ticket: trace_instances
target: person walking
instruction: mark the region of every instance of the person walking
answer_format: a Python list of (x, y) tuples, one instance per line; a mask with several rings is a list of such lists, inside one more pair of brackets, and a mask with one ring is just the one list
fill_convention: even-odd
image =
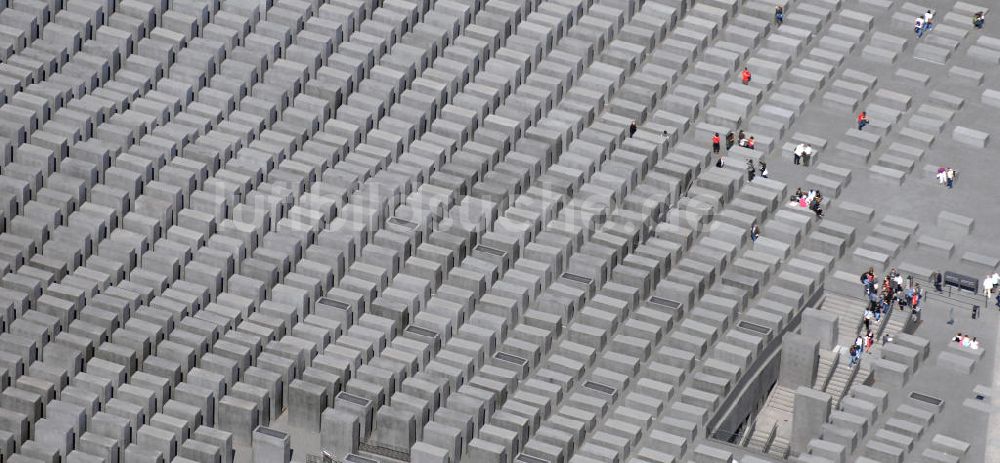
[(952, 189), (954, 184), (957, 173), (954, 169), (949, 167), (945, 172), (946, 176), (946, 184), (948, 189)]
[(751, 225), (750, 230), (750, 235), (752, 242), (755, 242), (758, 237), (759, 237), (760, 233), (760, 229), (757, 223), (755, 222)]
[(784, 16), (783, 9), (782, 5), (777, 5), (775, 9), (775, 20), (778, 26), (782, 25)]
[(759, 161), (758, 164), (759, 171), (762, 178), (768, 178), (768, 174), (767, 165), (764, 161)]
[(857, 116), (858, 130), (864, 130), (862, 129), (870, 123), (870, 122), (865, 111), (863, 111)]
[(750, 71), (745, 67), (741, 73), (741, 79), (743, 84), (746, 85), (750, 83), (752, 77)]
[(924, 27), (925, 31), (929, 31), (933, 29), (933, 19), (934, 15), (931, 10), (927, 10), (927, 12), (923, 14), (924, 23)]
[(925, 29), (924, 30), (925, 22), (923, 16), (917, 16), (914, 22), (914, 30), (917, 38), (921, 38)]
[(715, 132), (712, 138), (712, 143), (713, 153), (715, 154), (719, 154), (720, 150), (721, 141), (719, 133)]
[(753, 164), (753, 160), (748, 160), (747, 163), (747, 170), (748, 182), (752, 182), (755, 176), (756, 170)]
[(637, 129), (637, 125), (635, 121), (634, 120), (630, 123), (629, 130), (629, 137), (631, 138), (636, 133)]

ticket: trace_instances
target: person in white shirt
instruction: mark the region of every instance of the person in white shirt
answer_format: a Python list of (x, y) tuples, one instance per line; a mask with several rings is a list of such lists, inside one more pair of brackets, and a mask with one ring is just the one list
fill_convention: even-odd
[(1000, 274), (995, 273), (986, 277), (983, 282), (984, 293), (987, 298), (991, 297), (993, 293), (994, 288), (1000, 287)]
[(929, 10), (923, 15), (924, 21), (924, 29), (927, 30), (931, 30), (933, 27), (933, 23), (932, 21), (934, 16), (931, 10)]
[(915, 19), (914, 26), (914, 30), (918, 38), (922, 37), (924, 30), (924, 24), (925, 24), (923, 16), (919, 16)]
[(804, 143), (800, 143), (794, 150), (793, 155), (794, 153), (794, 158), (793, 163), (796, 165), (800, 165), (802, 156), (806, 153), (806, 146)]
[(978, 340), (974, 337), (973, 337), (969, 344), (969, 347), (973, 350), (978, 350), (979, 348), (979, 344)]

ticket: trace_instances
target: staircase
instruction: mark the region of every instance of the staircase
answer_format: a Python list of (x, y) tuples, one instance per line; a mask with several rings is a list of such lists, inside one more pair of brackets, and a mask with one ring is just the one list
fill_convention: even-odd
[(769, 454), (783, 459), (787, 452), (791, 433), (794, 399), (794, 390), (777, 384), (771, 392), (757, 417), (757, 422), (748, 443), (747, 447), (757, 452)]
[(848, 359), (837, 365), (827, 386), (823, 391), (829, 394), (832, 398), (831, 408), (834, 410), (838, 409), (841, 399), (845, 394), (849, 387), (859, 383), (859, 377), (861, 382), (869, 377), (871, 372), (867, 363), (863, 359), (860, 365), (855, 365), (851, 366)]
[(790, 448), (790, 441), (791, 429), (790, 422), (786, 432), (784, 435), (777, 435), (766, 453), (779, 459), (783, 459), (787, 458)]
[[(860, 298), (853, 298), (840, 294), (828, 293), (822, 309), (838, 315), (838, 344), (843, 351), (844, 359), (836, 365), (825, 389), (817, 387), (833, 397), (832, 408), (835, 410), (839, 408), (840, 400), (853, 385), (862, 384), (871, 377), (870, 359), (880, 358), (881, 339), (884, 334), (894, 334), (902, 332), (906, 319), (911, 313), (895, 310), (887, 317), (872, 325), (872, 330), (877, 339), (871, 351), (863, 356), (860, 365), (851, 366), (846, 351), (863, 329), (861, 325), (862, 315), (867, 302)], [(819, 365), (823, 365), (822, 353)]]
[(765, 428), (759, 422), (755, 427), (748, 443), (747, 448), (759, 453), (765, 453), (765, 448), (769, 446), (768, 442), (771, 438), (771, 434), (773, 430), (773, 423)]
[[(907, 318), (911, 316), (912, 312), (908, 311), (904, 311), (894, 310), (888, 319), (883, 319), (877, 328), (880, 339), (886, 335), (895, 335), (903, 332)], [(879, 342), (872, 346), (872, 355), (877, 356), (874, 358), (879, 358), (880, 356), (881, 343)]]
[(854, 341), (862, 326), (862, 322), (864, 311), (867, 306), (868, 302), (860, 297), (854, 298), (840, 294), (828, 292), (821, 309), (838, 316), (838, 339), (837, 344), (845, 349), (849, 348)]

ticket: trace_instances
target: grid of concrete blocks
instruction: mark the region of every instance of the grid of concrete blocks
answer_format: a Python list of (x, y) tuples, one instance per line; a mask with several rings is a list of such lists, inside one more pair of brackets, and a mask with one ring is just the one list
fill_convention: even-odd
[[(862, 58), (892, 66), (903, 56), (944, 64), (961, 51), (993, 65), (1000, 63), (1000, 39), (971, 37), (969, 15), (985, 8), (960, 2), (938, 10), (933, 38), (917, 44), (907, 28), (926, 6), (890, 0), (780, 0), (785, 23), (775, 24), (773, 1), (753, 0), (1, 0), (0, 19), (0, 462), (376, 462), (457, 463), (729, 462), (960, 461), (970, 443), (925, 431), (936, 411), (905, 402), (888, 411), (885, 389), (903, 386), (928, 357), (928, 340), (904, 333), (871, 364), (848, 369), (835, 352), (859, 331), (855, 299), (824, 293), (824, 283), (855, 281), (859, 262), (884, 270), (917, 233), (917, 223), (888, 215), (869, 237), (854, 230), (875, 217), (870, 205), (845, 202), (827, 219), (787, 204), (795, 187), (819, 188), (835, 199), (851, 185), (853, 169), (896, 184), (920, 172), (923, 153), (939, 134), (982, 148), (990, 141), (986, 129), (948, 124), (965, 100), (931, 91), (934, 111), (921, 111), (914, 97), (884, 88), (873, 73), (844, 63)], [(797, 355), (783, 355), (781, 378), (766, 405), (786, 408), (800, 426), (746, 428), (735, 442), (719, 438), (719, 417), (785, 339)], [(785, 180), (747, 176), (747, 162), (788, 162), (798, 143), (809, 143), (821, 153), (806, 172)], [(810, 106), (835, 111), (847, 121), (829, 140), (798, 131), (797, 122)], [(754, 133), (756, 149), (732, 146), (720, 168), (709, 139), (738, 128)], [(949, 351), (945, 360), (971, 372), (977, 357)], [(985, 73), (955, 65), (949, 76), (983, 82)], [(971, 231), (973, 219), (953, 213), (938, 222)], [(951, 242), (922, 236), (920, 245), (952, 254)], [(850, 128), (863, 108), (873, 122), (864, 132)], [(1000, 93), (987, 89), (981, 103), (1000, 107)], [(899, 78), (927, 83), (928, 75), (901, 70)], [(901, 334), (905, 316), (880, 323)], [(919, 455), (910, 453), (917, 438), (933, 442)], [(748, 231), (756, 222), (765, 232), (754, 241)]]

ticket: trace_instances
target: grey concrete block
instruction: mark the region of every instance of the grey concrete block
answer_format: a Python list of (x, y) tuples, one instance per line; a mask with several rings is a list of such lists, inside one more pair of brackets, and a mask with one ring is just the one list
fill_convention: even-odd
[(271, 462), (290, 463), (292, 456), (291, 441), (290, 437), (285, 433), (268, 427), (258, 426), (253, 433), (253, 462), (258, 463)]
[(953, 131), (952, 136), (955, 141), (962, 144), (978, 148), (984, 148), (988, 145), (990, 136), (989, 133), (962, 126), (956, 126)]
[(813, 436), (817, 435), (830, 414), (830, 395), (804, 387), (799, 387), (796, 391), (793, 421), (794, 425), (791, 443), (793, 450), (807, 448), (809, 442)]

